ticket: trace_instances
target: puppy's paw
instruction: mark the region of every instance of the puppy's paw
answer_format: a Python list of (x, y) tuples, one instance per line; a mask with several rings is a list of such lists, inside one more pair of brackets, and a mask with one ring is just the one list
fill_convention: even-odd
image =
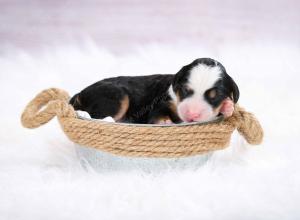
[(77, 115), (77, 116), (88, 119), (91, 119), (91, 117), (89, 113), (85, 111), (78, 110), (76, 111)]
[(222, 113), (225, 118), (227, 118), (231, 116), (232, 116), (232, 115), (234, 111), (234, 105), (233, 101), (229, 98), (228, 98), (224, 100), (221, 107), (220, 112), (221, 113)]
[(166, 117), (167, 118), (161, 118), (157, 120), (156, 120), (155, 124), (165, 125), (172, 124), (173, 123), (170, 118)]
[(172, 121), (168, 119), (166, 120), (159, 121), (158, 125), (159, 124), (163, 124), (162, 125), (164, 124), (167, 125), (168, 124), (172, 124)]

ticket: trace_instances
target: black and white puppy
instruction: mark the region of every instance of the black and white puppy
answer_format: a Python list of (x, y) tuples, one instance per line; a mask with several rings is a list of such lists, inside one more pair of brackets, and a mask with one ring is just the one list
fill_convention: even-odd
[(72, 97), (70, 103), (76, 110), (80, 110), (88, 112), (92, 118), (104, 118), (111, 115), (117, 122), (146, 123), (150, 124), (155, 123), (173, 123), (201, 121), (211, 120), (221, 113), (226, 117), (231, 116), (234, 110), (234, 104), (239, 100), (239, 90), (236, 84), (226, 71), (222, 64), (215, 60), (208, 58), (200, 58), (187, 65), (182, 67), (175, 75), (171, 74), (161, 75), (160, 74), (145, 76), (123, 76), (105, 79), (91, 85)]

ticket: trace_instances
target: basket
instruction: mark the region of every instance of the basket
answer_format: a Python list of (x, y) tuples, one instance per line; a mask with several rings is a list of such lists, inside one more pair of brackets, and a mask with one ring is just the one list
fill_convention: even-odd
[(75, 143), (121, 156), (175, 158), (196, 155), (226, 148), (229, 144), (231, 135), (235, 129), (242, 135), (249, 144), (256, 145), (261, 143), (263, 138), (263, 130), (259, 122), (254, 115), (246, 111), (238, 105), (235, 106), (235, 110), (232, 116), (226, 119), (220, 118), (210, 122), (200, 123), (190, 123), (166, 125), (133, 124), (106, 122), (98, 120), (89, 120), (78, 117), (72, 106), (68, 103), (69, 99), (68, 93), (63, 90), (55, 88), (51, 88), (43, 91), (36, 96), (26, 107), (21, 117), (21, 121), (24, 127), (29, 128), (36, 128), (47, 123), (56, 115), (64, 132), (69, 139)]

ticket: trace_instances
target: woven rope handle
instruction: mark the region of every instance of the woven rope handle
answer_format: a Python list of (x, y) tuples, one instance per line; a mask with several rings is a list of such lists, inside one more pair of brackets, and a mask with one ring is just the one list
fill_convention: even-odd
[(68, 104), (69, 97), (68, 93), (62, 90), (54, 88), (52, 88), (43, 91), (36, 96), (25, 108), (24, 112), (22, 113), (21, 120), (23, 126), (27, 128), (36, 128), (46, 123), (51, 120), (54, 116), (63, 117), (75, 117), (76, 114), (72, 106)]
[(241, 107), (237, 105), (236, 105), (234, 115), (228, 119), (227, 120), (231, 123), (235, 125), (238, 131), (246, 140), (249, 144), (256, 145), (261, 144), (263, 140), (264, 133), (261, 125), (255, 116), (251, 113), (246, 111)]

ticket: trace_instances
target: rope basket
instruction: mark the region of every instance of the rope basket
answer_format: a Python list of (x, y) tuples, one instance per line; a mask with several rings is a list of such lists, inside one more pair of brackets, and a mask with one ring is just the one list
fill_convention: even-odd
[(26, 107), (21, 117), (22, 125), (27, 128), (36, 128), (46, 123), (56, 116), (64, 132), (70, 140), (78, 144), (98, 149), (103, 151), (122, 156), (145, 157), (158, 157), (167, 158), (192, 156), (226, 148), (229, 144), (232, 133), (236, 128), (249, 144), (256, 145), (261, 143), (263, 138), (263, 131), (261, 126), (255, 116), (237, 105), (232, 116), (226, 119), (220, 119), (206, 123), (194, 123), (167, 125), (148, 125), (106, 122), (97, 120), (86, 120), (78, 117), (72, 106), (68, 103), (69, 97), (68, 93), (60, 89), (52, 88), (43, 91), (36, 96)]

